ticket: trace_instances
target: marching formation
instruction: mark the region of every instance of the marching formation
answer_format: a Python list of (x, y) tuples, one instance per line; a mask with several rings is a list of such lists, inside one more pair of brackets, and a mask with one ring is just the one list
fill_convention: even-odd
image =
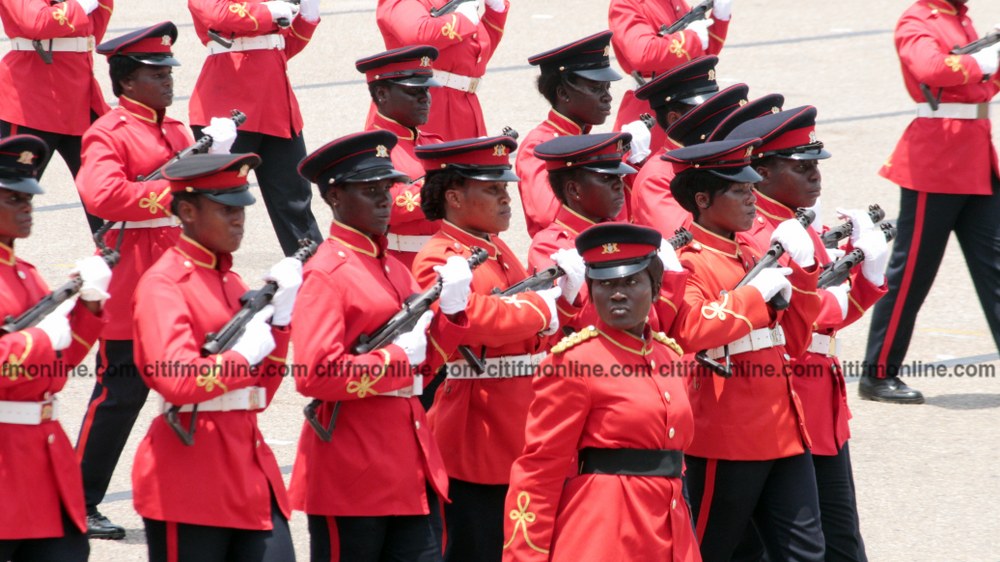
[[(841, 224), (820, 225), (821, 161), (832, 156), (816, 133), (817, 107), (786, 108), (780, 92), (751, 97), (747, 83), (720, 88), (716, 68), (732, 18), (733, 0), (610, 0), (607, 29), (529, 57), (549, 113), (523, 140), (511, 128), (489, 137), (476, 90), (502, 37), (510, 6), (507, 0), (379, 0), (375, 17), (387, 50), (357, 59), (372, 101), (360, 129), (308, 153), (287, 60), (307, 47), (320, 23), (319, 0), (188, 0), (196, 36), (209, 52), (191, 96), (189, 126), (170, 116), (178, 25), (167, 21), (105, 40), (113, 0), (0, 0), (0, 17), (12, 48), (0, 61), (0, 425), (0, 561), (87, 561), (90, 539), (123, 539), (126, 532), (98, 510), (133, 426), (151, 391), (159, 411), (132, 460), (133, 504), (145, 527), (149, 560), (295, 560), (289, 522), (293, 509), (307, 514), (312, 561), (739, 560), (866, 561), (849, 452), (850, 416), (836, 333), (876, 307), (860, 395), (880, 402), (921, 403), (924, 397), (897, 377), (916, 316), (952, 229), (958, 233), (985, 310), (1000, 302), (1000, 265), (980, 249), (997, 247), (1000, 182), (987, 105), (1000, 88), (1000, 30), (978, 39), (963, 0), (918, 0), (903, 15), (895, 33), (904, 79), (918, 113), (881, 173), (901, 186), (902, 215), (892, 226), (879, 208), (840, 211)], [(34, 267), (15, 256), (15, 241), (31, 236), (33, 200), (54, 151), (72, 172), (98, 250), (79, 260), (66, 283), (51, 292)], [(252, 173), (284, 255), (253, 289), (231, 267), (244, 235)], [(289, 486), (257, 423), (287, 378), (308, 399)], [(59, 424), (58, 392), (96, 344), (96, 379), (75, 447)], [(502, 239), (514, 212), (523, 212), (531, 245), (525, 263)], [(115, 106), (108, 107), (93, 74), (92, 50), (107, 57)], [(611, 81), (636, 81), (618, 105), (612, 133), (591, 132), (612, 117)], [(324, 236), (311, 210), (313, 187), (333, 216)], [(954, 165), (946, 175), (926, 166), (932, 152)], [(513, 208), (510, 184), (517, 183), (522, 209)], [(54, 95), (68, 86), (79, 94), (70, 101)]]

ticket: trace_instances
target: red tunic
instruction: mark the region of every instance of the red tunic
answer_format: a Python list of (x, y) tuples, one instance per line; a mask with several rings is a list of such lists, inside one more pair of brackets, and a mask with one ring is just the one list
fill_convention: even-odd
[(283, 29), (278, 28), (261, 0), (248, 0), (241, 2), (229, 0), (188, 0), (188, 6), (193, 18), (195, 30), (202, 44), (207, 45), (211, 41), (207, 33), (210, 28), (225, 37), (254, 37), (279, 33), (285, 40), (285, 48), (221, 53), (207, 56), (189, 101), (189, 118), (192, 126), (207, 126), (212, 117), (228, 117), (234, 108), (246, 113), (247, 120), (239, 129), (288, 139), (302, 132), (303, 122), (298, 103), (287, 75), (288, 60), (303, 50), (311, 38), (319, 22), (310, 23), (299, 17), (294, 18), (290, 27)]
[(739, 354), (732, 358), (733, 376), (727, 379), (714, 374), (698, 365), (689, 383), (690, 399), (695, 418), (695, 437), (687, 452), (698, 457), (729, 460), (769, 460), (803, 453), (809, 439), (800, 403), (788, 374), (790, 354), (800, 354), (811, 335), (811, 326), (821, 305), (816, 291), (818, 267), (806, 272), (792, 263), (793, 296), (788, 309), (773, 315), (757, 289), (747, 286), (732, 290), (762, 253), (748, 233), (736, 233), (736, 240), (726, 239), (707, 231), (695, 223), (691, 229), (695, 241), (678, 252), (682, 265), (692, 273), (688, 279), (684, 305), (673, 325), (674, 335), (688, 353), (722, 346), (748, 334), (751, 330), (782, 325), (788, 344)]
[[(430, 16), (430, 8), (443, 6), (446, 0), (377, 0), (376, 21), (387, 49), (416, 45), (429, 45), (438, 49), (439, 55), (433, 65), (435, 70), (472, 78), (481, 78), (502, 37), (510, 4), (505, 1), (505, 10), (501, 13), (487, 8), (478, 26), (455, 12), (436, 18)], [(420, 128), (422, 132), (436, 134), (446, 141), (483, 136), (487, 134), (484, 118), (477, 95), (448, 87), (435, 88), (428, 122)], [(373, 103), (366, 123), (372, 123), (375, 111)]]
[[(0, 511), (0, 540), (46, 538), (63, 536), (62, 511), (66, 512), (80, 532), (86, 532), (86, 513), (79, 465), (72, 446), (58, 420), (50, 420), (37, 425), (20, 425), (0, 423), (0, 495), (3, 499), (3, 507)], [(0, 359), (2, 366), (0, 377), (0, 401), (44, 401), (65, 387), (70, 370), (84, 359), (103, 327), (104, 319), (89, 312), (79, 301), (69, 315), (73, 335), (71, 345), (57, 356), (47, 335), (36, 327), (0, 336)], [(0, 243), (0, 318), (19, 315), (38, 302), (49, 290), (41, 276), (32, 265), (15, 257), (13, 248)]]
[[(334, 220), (328, 238), (307, 265), (294, 314), (293, 333), (296, 364), (306, 367), (305, 376), (296, 376), (296, 388), (307, 397), (325, 400), (319, 411), (319, 421), (326, 426), (336, 401), (340, 405), (331, 443), (321, 441), (308, 423), (303, 425), (290, 486), (293, 507), (309, 514), (331, 516), (428, 515), (427, 481), (442, 498), (447, 497), (448, 483), (445, 467), (418, 397), (382, 396), (387, 392), (411, 388), (415, 380), (404, 350), (393, 343), (359, 356), (350, 351), (361, 335), (372, 333), (400, 310), (405, 299), (420, 290), (409, 270), (385, 252), (385, 238), (372, 239)], [(421, 368), (427, 382), (455, 348), (464, 328), (449, 321), (445, 315), (436, 314), (428, 336), (427, 361)]]
[[(147, 385), (169, 403), (179, 405), (202, 402), (248, 386), (264, 387), (269, 404), (282, 380), (290, 335), (288, 327), (271, 328), (277, 347), (253, 372), (244, 357), (232, 350), (202, 358), (199, 350), (208, 333), (221, 329), (241, 307), (239, 299), (248, 289), (240, 276), (231, 270), (231, 254), (215, 254), (185, 235), (142, 276), (135, 293), (135, 359)], [(137, 450), (132, 473), (135, 509), (144, 518), (190, 524), (257, 530), (271, 530), (271, 493), (287, 519), (291, 514), (279, 466), (257, 425), (258, 410), (198, 411), (193, 446), (185, 446), (161, 415), (155, 418)], [(188, 428), (190, 413), (179, 413), (181, 425)], [(196, 371), (190, 374), (179, 370), (185, 367)]]
[[(91, 124), (91, 111), (101, 116), (109, 110), (94, 75), (93, 52), (52, 52), (52, 64), (45, 64), (37, 51), (8, 51), (0, 62), (0, 120), (36, 129), (67, 135), (81, 136)], [(94, 36), (92, 47), (103, 39), (113, 8), (113, 0), (103, 0), (88, 17), (78, 2), (67, 2), (52, 4), (47, 0), (0, 0), (0, 20), (8, 37), (32, 40)]]
[[(393, 199), (389, 229), (390, 233), (405, 236), (429, 236), (437, 232), (439, 225), (427, 220), (420, 206), (420, 193), (425, 172), (423, 165), (414, 152), (415, 147), (443, 142), (436, 135), (427, 135), (415, 129), (409, 128), (376, 112), (372, 123), (370, 123), (367, 130), (386, 130), (396, 135), (398, 140), (390, 155), (394, 168), (407, 174), (413, 182), (409, 183), (400, 182), (393, 185), (391, 192)], [(389, 249), (388, 254), (401, 261), (408, 269), (412, 264), (417, 252), (401, 251)]]
[[(524, 423), (533, 394), (530, 375), (506, 378), (448, 379), (439, 387), (429, 417), (434, 435), (440, 445), (449, 476), (465, 481), (482, 484), (507, 484), (510, 466), (524, 447)], [(432, 266), (444, 264), (451, 255), (470, 257), (472, 248), (477, 246), (488, 251), (489, 259), (473, 271), (472, 291), (466, 310), (471, 327), (457, 343), (468, 345), (477, 354), (484, 350), (487, 358), (545, 352), (550, 339), (539, 334), (548, 327), (551, 318), (548, 307), (540, 296), (530, 292), (510, 297), (500, 297), (492, 294), (493, 289), (504, 289), (527, 276), (526, 270), (506, 244), (493, 234), (488, 240), (472, 235), (443, 220), (441, 229), (418, 254), (412, 269), (419, 285), (427, 287), (437, 279)], [(559, 320), (567, 319), (577, 312), (561, 299), (557, 302), (564, 308)], [(449, 359), (458, 362), (461, 356), (454, 352)]]
[(518, 149), (515, 161), (515, 172), (520, 179), (518, 186), (528, 234), (533, 238), (543, 229), (549, 226), (555, 219), (561, 204), (554, 194), (548, 180), (548, 172), (545, 167), (545, 163), (534, 155), (535, 146), (560, 136), (570, 136), (587, 134), (591, 127), (581, 129), (579, 125), (554, 110), (550, 110), (548, 118), (527, 134)]
[[(122, 95), (118, 107), (98, 119), (82, 138), (81, 168), (76, 178), (76, 185), (84, 204), (90, 213), (110, 221), (128, 221), (132, 223), (169, 218), (170, 194), (168, 180), (144, 182), (136, 181), (138, 177), (152, 173), (177, 153), (194, 143), (189, 130), (180, 122)], [(109, 247), (115, 248), (122, 231), (124, 238), (120, 248), (121, 258), (115, 269), (108, 291), (111, 296), (104, 306), (109, 322), (101, 337), (111, 340), (130, 340), (132, 336), (132, 296), (139, 278), (177, 240), (180, 230), (177, 226), (160, 226), (149, 228), (131, 228), (121, 231), (119, 223), (106, 234), (105, 241)]]
[[(976, 104), (989, 102), (1000, 90), (1000, 76), (986, 82), (978, 65), (971, 55), (950, 55), (949, 51), (956, 46), (963, 45), (978, 38), (964, 4), (958, 7), (944, 0), (919, 0), (905, 11), (898, 22), (895, 33), (895, 43), (900, 59), (904, 83), (911, 98), (918, 103), (927, 102), (918, 85), (927, 84), (942, 103)], [(998, 173), (997, 155), (991, 139), (991, 122), (987, 119), (915, 118), (905, 130), (894, 151), (879, 173), (887, 179), (905, 188), (932, 193), (987, 195), (992, 193), (991, 176)]]
[[(793, 384), (803, 406), (806, 424), (812, 444), (812, 454), (834, 456), (850, 436), (848, 422), (851, 416), (847, 401), (846, 388), (839, 360), (833, 356), (808, 351), (791, 360), (794, 371)], [(833, 295), (822, 289), (817, 290), (821, 300), (821, 308), (812, 328), (815, 333), (835, 337), (837, 331), (857, 321), (888, 289), (874, 286), (856, 268), (850, 279), (851, 289), (848, 295), (849, 302), (847, 316), (842, 318), (840, 306)], [(761, 246), (769, 244), (771, 235), (778, 224), (795, 216), (794, 210), (757, 192), (758, 217), (749, 233)], [(807, 229), (813, 240), (816, 260), (820, 267), (832, 261), (826, 251), (819, 236), (811, 229)]]
[[(542, 374), (534, 379), (535, 396), (529, 412), (525, 450), (514, 464), (505, 509), (504, 560), (508, 562), (527, 560), (547, 561), (620, 560), (701, 561), (680, 478), (577, 474), (577, 452), (583, 448), (684, 450), (691, 442), (694, 424), (683, 378), (670, 367), (681, 357), (647, 329), (644, 340), (599, 323), (566, 340), (569, 349), (559, 352), (557, 346), (542, 365)], [(632, 376), (613, 376), (611, 369), (627, 367)], [(596, 373), (595, 368), (605, 368), (603, 376)]]
[(677, 228), (688, 228), (693, 220), (692, 215), (677, 202), (670, 189), (670, 184), (675, 175), (673, 165), (660, 157), (667, 152), (680, 147), (668, 139), (664, 148), (654, 153), (644, 164), (637, 175), (633, 184), (631, 198), (632, 222), (656, 229), (665, 237), (672, 237)]
[[(722, 49), (728, 31), (729, 21), (715, 21), (709, 29), (710, 38), (708, 48), (703, 50), (700, 39), (694, 31), (687, 30), (661, 37), (657, 34), (662, 24), (669, 25), (691, 10), (686, 0), (611, 0), (609, 8), (609, 29), (613, 32), (612, 45), (618, 62), (627, 76), (636, 71), (648, 80), (653, 73), (660, 74), (690, 60), (709, 54), (717, 56)], [(641, 113), (652, 113), (648, 102), (635, 98), (633, 91), (629, 89), (623, 97), (613, 129), (619, 131), (623, 125), (638, 120)], [(653, 152), (662, 147), (666, 137), (664, 131), (658, 127), (653, 127), (650, 147)]]

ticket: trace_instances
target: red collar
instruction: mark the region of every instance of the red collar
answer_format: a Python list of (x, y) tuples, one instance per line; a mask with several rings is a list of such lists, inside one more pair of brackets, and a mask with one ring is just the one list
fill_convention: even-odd
[(378, 112), (376, 112), (371, 126), (375, 129), (385, 130), (394, 134), (401, 140), (410, 140), (415, 144), (420, 135), (419, 131), (415, 128), (408, 127), (392, 119), (385, 116)]
[(796, 217), (795, 210), (790, 208), (779, 202), (763, 194), (759, 190), (754, 190), (757, 200), (756, 206), (759, 214), (764, 216), (773, 221), (780, 222)]
[(562, 204), (555, 218), (554, 222), (566, 229), (575, 237), (581, 232), (597, 223), (583, 216)]
[(153, 124), (161, 124), (165, 115), (165, 110), (159, 111), (123, 95), (119, 97), (119, 107), (141, 120)]
[(13, 246), (7, 246), (6, 244), (0, 243), (0, 264), (7, 265), (12, 265), (16, 262), (16, 258)]
[(699, 245), (704, 248), (723, 254), (734, 259), (739, 257), (739, 243), (734, 239), (725, 238), (709, 231), (695, 222), (692, 224), (690, 229), (693, 236), (692, 249), (699, 249), (695, 244)]
[(496, 235), (492, 234), (488, 235), (488, 240), (465, 231), (446, 220), (442, 220), (442, 225), (440, 231), (445, 235), (453, 239), (466, 248), (471, 250), (472, 247), (479, 247), (486, 250), (489, 258), (494, 259), (501, 253), (495, 243)]
[(582, 128), (573, 121), (552, 109), (549, 113), (546, 123), (548, 123), (559, 131), (562, 135), (572, 136), (586, 134), (590, 131), (592, 127), (588, 125)]
[(379, 236), (374, 239), (351, 227), (334, 219), (330, 228), (330, 238), (337, 241), (358, 253), (374, 258), (380, 258), (384, 253), (387, 243), (387, 239), (383, 236)]
[(629, 333), (609, 326), (602, 321), (598, 319), (596, 326), (599, 335), (616, 347), (630, 353), (641, 356), (647, 356), (652, 350), (652, 333), (648, 323), (644, 328), (642, 339)]
[(931, 10), (949, 15), (953, 15), (964, 16), (968, 10), (968, 6), (964, 5), (956, 6), (956, 5), (944, 0), (928, 0), (926, 3)]
[(226, 272), (230, 270), (232, 265), (232, 257), (231, 253), (216, 254), (201, 244), (182, 233), (175, 247), (177, 251), (183, 255), (194, 264), (200, 267), (208, 269), (217, 269), (221, 272)]

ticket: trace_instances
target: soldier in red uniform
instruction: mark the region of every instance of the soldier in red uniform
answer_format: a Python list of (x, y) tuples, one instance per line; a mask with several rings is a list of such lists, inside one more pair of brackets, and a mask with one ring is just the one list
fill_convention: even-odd
[[(845, 285), (818, 290), (823, 305), (814, 323), (811, 341), (805, 353), (792, 359), (793, 386), (802, 402), (816, 476), (827, 559), (862, 561), (867, 559), (860, 533), (848, 442), (850, 413), (847, 402), (845, 381), (837, 354), (836, 333), (860, 318), (869, 307), (885, 294), (884, 269), (889, 256), (888, 246), (880, 229), (875, 228), (864, 212), (854, 211), (853, 215), (852, 246), (864, 250), (865, 260)], [(750, 120), (731, 132), (734, 138), (760, 137), (763, 143), (753, 151), (753, 166), (762, 178), (757, 184), (757, 217), (750, 233), (760, 245), (768, 245), (774, 231), (784, 221), (795, 218), (796, 209), (813, 207), (818, 201), (822, 187), (819, 161), (830, 156), (815, 135), (816, 108), (805, 106)], [(818, 234), (808, 228), (817, 265), (824, 266), (832, 261)]]
[[(689, 272), (684, 308), (679, 312), (672, 331), (689, 352), (704, 350), (687, 386), (695, 421), (694, 438), (686, 452), (687, 481), (702, 557), (707, 561), (729, 561), (752, 520), (772, 560), (824, 560), (824, 547), (815, 477), (809, 449), (809, 438), (799, 400), (792, 387), (789, 359), (804, 351), (821, 304), (816, 291), (818, 272), (809, 235), (797, 220), (784, 221), (769, 240), (780, 243), (790, 258), (783, 261), (784, 267), (765, 268), (742, 287), (736, 288), (746, 273), (764, 252), (746, 232), (755, 220), (753, 183), (762, 179), (748, 165), (759, 138), (712, 142), (671, 151), (666, 156), (678, 166), (671, 188), (677, 201), (692, 214), (694, 242), (679, 251), (681, 262)], [(781, 312), (768, 303), (778, 294), (791, 304)]]
[(440, 506), (448, 497), (448, 478), (420, 400), (425, 375), (434, 374), (454, 350), (468, 324), (464, 313), (472, 275), (466, 259), (454, 258), (433, 271), (441, 286), (439, 314), (425, 313), (411, 330), (400, 334), (389, 344), (362, 354), (353, 349), (362, 335), (371, 335), (404, 306), (405, 299), (420, 290), (408, 268), (386, 252), (393, 185), (406, 174), (395, 169), (389, 154), (398, 137), (388, 131), (371, 131), (342, 137), (313, 152), (300, 166), (301, 174), (316, 184), (335, 215), (328, 237), (308, 264), (293, 328), (296, 362), (308, 368), (306, 375), (295, 379), (299, 392), (321, 401), (315, 422), (331, 429), (325, 441), (308, 423), (302, 429), (290, 489), (293, 507), (308, 514), (312, 560), (362, 562), (383, 560), (441, 561)]
[(586, 274), (590, 299), (597, 311), (597, 323), (569, 336), (553, 347), (534, 380), (535, 397), (528, 413), (525, 450), (513, 465), (506, 503), (504, 561), (657, 560), (684, 562), (701, 560), (682, 489), (683, 451), (692, 440), (694, 425), (683, 377), (673, 369), (680, 363), (681, 347), (661, 332), (654, 332), (646, 321), (663, 279), (663, 266), (657, 255), (662, 237), (653, 229), (623, 224), (594, 225), (576, 238), (576, 246), (587, 265)]
[[(435, 17), (430, 11), (445, 4), (444, 0), (377, 0), (376, 21), (387, 50), (412, 45), (429, 45), (439, 50), (439, 56), (434, 65), (434, 75), (443, 88), (437, 93), (426, 124), (422, 128), (423, 133), (436, 135), (447, 141), (487, 135), (486, 125), (476, 92), (483, 78), (486, 68), (502, 37), (508, 13), (509, 4), (508, 0), (485, 0), (485, 12), (480, 16), (478, 2), (463, 2), (452, 12)], [(366, 123), (372, 123), (376, 109), (373, 103)]]
[[(107, 304), (108, 325), (102, 335), (97, 361), (97, 379), (81, 428), (76, 450), (81, 460), (90, 531), (92, 538), (124, 538), (124, 528), (113, 524), (96, 510), (103, 498), (134, 421), (145, 402), (149, 390), (133, 366), (131, 297), (140, 276), (176, 241), (180, 231), (170, 211), (170, 188), (167, 180), (140, 181), (194, 142), (184, 124), (164, 115), (173, 100), (172, 67), (179, 64), (170, 51), (178, 33), (173, 23), (165, 22), (115, 38), (98, 46), (98, 52), (108, 57), (112, 86), (120, 105), (97, 120), (83, 137), (82, 167), (75, 182), (86, 207), (102, 219), (116, 223), (104, 238), (109, 247), (118, 247), (122, 256), (110, 289), (112, 295)], [(234, 135), (225, 138), (220, 128), (211, 149), (226, 153)]]
[(392, 212), (388, 234), (388, 252), (409, 268), (412, 264), (416, 254), (438, 229), (438, 225), (427, 220), (420, 207), (420, 191), (424, 169), (414, 152), (415, 146), (442, 142), (439, 137), (422, 133), (418, 128), (427, 123), (432, 97), (429, 87), (441, 86), (433, 77), (432, 64), (439, 52), (433, 47), (419, 45), (400, 48), (356, 60), (356, 68), (365, 74), (372, 100), (377, 110), (366, 130), (385, 130), (397, 135), (397, 142), (391, 153), (393, 167), (407, 175), (392, 187)]
[[(611, 32), (604, 31), (531, 57), (527, 61), (541, 69), (537, 83), (537, 89), (551, 106), (547, 119), (527, 134), (521, 143), (515, 161), (515, 170), (520, 180), (518, 185), (528, 233), (532, 238), (540, 231), (552, 224), (560, 210), (560, 204), (548, 182), (548, 175), (545, 163), (534, 155), (534, 148), (544, 142), (563, 136), (588, 134), (593, 126), (603, 124), (611, 112), (610, 82), (620, 80), (621, 76), (610, 67), (610, 48)], [(627, 218), (626, 201), (619, 213), (623, 220)]]
[(284, 253), (289, 256), (299, 248), (299, 240), (309, 238), (318, 242), (323, 239), (311, 210), (311, 190), (309, 184), (296, 173), (296, 166), (306, 154), (301, 113), (286, 71), (288, 60), (303, 50), (310, 40), (320, 20), (319, 0), (304, 0), (294, 3), (279, 0), (238, 2), (230, 0), (188, 0), (198, 38), (207, 47), (208, 53), (189, 102), (190, 122), (195, 135), (200, 137), (213, 116), (228, 115), (234, 108), (246, 113), (247, 120), (240, 128), (233, 150), (240, 153), (258, 153), (264, 162), (254, 171), (274, 231)]
[[(79, 467), (70, 443), (58, 420), (56, 393), (63, 388), (72, 369), (83, 360), (104, 326), (102, 307), (112, 272), (100, 257), (93, 256), (78, 263), (78, 272), (83, 281), (79, 295), (67, 300), (32, 327), (18, 331), (0, 331), (0, 457), (0, 497), (4, 497), (0, 518), (0, 560), (16, 562), (42, 560), (85, 562), (89, 556), (85, 510)], [(14, 240), (29, 237), (32, 227), (32, 198), (43, 191), (35, 178), (49, 151), (42, 139), (28, 135), (17, 135), (0, 140), (0, 318), (21, 315), (50, 292), (43, 279), (32, 265), (14, 256)]]
[(902, 382), (899, 371), (907, 351), (918, 312), (931, 287), (952, 230), (956, 233), (996, 346), (1000, 349), (1000, 264), (994, 255), (1000, 240), (1000, 182), (996, 151), (992, 141), (988, 105), (1000, 89), (998, 44), (971, 55), (951, 55), (950, 49), (973, 41), (978, 37), (967, 11), (966, 0), (920, 0), (905, 11), (896, 26), (895, 40), (907, 92), (917, 105), (915, 118), (909, 125), (879, 174), (901, 187), (897, 234), (887, 272), (889, 293), (874, 306), (859, 393), (865, 399), (896, 403), (923, 403), (923, 394)]
[[(295, 560), (288, 524), (290, 509), (278, 464), (257, 425), (257, 413), (269, 404), (282, 380), (290, 333), (289, 324), (301, 276), (301, 261), (288, 257), (274, 266), (265, 278), (278, 286), (269, 305), (252, 318), (232, 348), (206, 356), (199, 352), (208, 334), (220, 330), (241, 307), (240, 299), (248, 287), (230, 267), (243, 236), (245, 208), (256, 200), (248, 191), (247, 173), (261, 162), (255, 154), (209, 154), (192, 156), (168, 165), (164, 172), (172, 193), (171, 212), (183, 223), (180, 238), (139, 280), (134, 299), (135, 358), (147, 385), (160, 396), (161, 412), (179, 406), (178, 423), (194, 440), (189, 446), (178, 436), (163, 415), (156, 417), (138, 448), (132, 472), (135, 509), (143, 518), (150, 561), (195, 559), (220, 562), (233, 559), (275, 562)], [(194, 478), (194, 474), (218, 476)]]
[[(609, 7), (609, 29), (615, 34), (612, 44), (618, 62), (626, 73), (636, 78), (638, 88), (661, 74), (705, 55), (719, 55), (727, 35), (732, 11), (732, 0), (716, 0), (710, 18), (693, 23), (683, 31), (660, 36), (661, 26), (668, 26), (690, 11), (689, 2), (682, 0), (611, 0)], [(613, 128), (620, 131), (627, 124), (636, 121), (641, 113), (649, 112), (651, 108), (639, 94), (630, 90), (623, 96)], [(662, 130), (653, 129), (650, 147), (654, 152), (664, 145), (665, 137)]]
[[(93, 73), (93, 51), (95, 43), (102, 40), (113, 10), (113, 0), (71, 0), (63, 2), (2, 0), (0, 4), (0, 20), (10, 41), (10, 50), (0, 61), (0, 138), (18, 134), (31, 134), (43, 139), (51, 150), (39, 167), (39, 178), (43, 174), (53, 153), (58, 151), (74, 178), (80, 169), (81, 137), (92, 122), (109, 110)], [(102, 220), (87, 212), (88, 223), (93, 233), (100, 228)]]
[(576, 294), (583, 282), (583, 271), (566, 262), (567, 275), (561, 279), (558, 287), (508, 296), (493, 295), (493, 289), (503, 290), (528, 276), (526, 269), (497, 234), (508, 229), (511, 211), (506, 182), (518, 180), (511, 169), (509, 154), (517, 145), (511, 137), (491, 137), (458, 141), (416, 148), (417, 156), (423, 160), (427, 172), (420, 201), (428, 220), (443, 220), (439, 231), (417, 256), (413, 271), (421, 286), (427, 287), (436, 281), (435, 268), (454, 256), (468, 257), (473, 247), (485, 248), (490, 258), (474, 271), (468, 306), (469, 330), (458, 340), (484, 363), (481, 374), (457, 353), (450, 354), (446, 380), (437, 390), (429, 418), (450, 478), (450, 503), (444, 507), (447, 528), (446, 561), (499, 561), (503, 542), (503, 507), (511, 465), (523, 449), (525, 420), (533, 394), (531, 378), (548, 349), (551, 335), (580, 310), (559, 297), (560, 293)]

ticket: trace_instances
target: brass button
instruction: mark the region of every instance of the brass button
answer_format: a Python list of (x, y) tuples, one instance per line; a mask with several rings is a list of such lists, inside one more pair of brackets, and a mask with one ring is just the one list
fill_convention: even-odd
[(671, 399), (671, 396), (669, 392), (667, 391), (664, 392), (664, 397), (667, 402), (670, 403)]
[(671, 509), (676, 509), (677, 504), (677, 500), (676, 499), (672, 499), (671, 502)]
[(668, 438), (673, 439), (675, 435), (675, 428), (671, 427), (668, 432)]

